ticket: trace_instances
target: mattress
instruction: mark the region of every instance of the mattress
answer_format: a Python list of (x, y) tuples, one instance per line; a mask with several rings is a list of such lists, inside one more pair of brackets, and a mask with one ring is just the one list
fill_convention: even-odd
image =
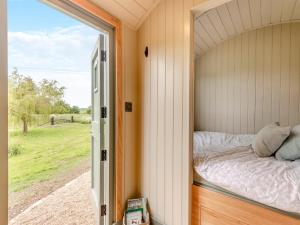
[(294, 161), (277, 161), (274, 157), (262, 158), (257, 157), (251, 148), (251, 143), (255, 135), (233, 135), (221, 133), (209, 132), (194, 132), (194, 170), (199, 176), (197, 180), (201, 177), (200, 182), (210, 186), (214, 186), (243, 197), (271, 207), (293, 213), (300, 214), (300, 160)]

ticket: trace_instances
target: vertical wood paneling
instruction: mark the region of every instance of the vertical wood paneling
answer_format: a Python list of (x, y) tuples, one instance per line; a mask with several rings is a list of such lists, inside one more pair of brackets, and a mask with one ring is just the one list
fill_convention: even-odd
[(263, 68), (264, 66), (263, 73), (263, 92), (264, 90), (263, 97), (264, 95), (263, 104), (263, 124), (268, 124), (272, 122), (272, 118), (270, 116), (272, 112), (272, 83), (271, 75), (272, 65), (272, 27), (267, 27), (264, 31), (264, 63)]
[(300, 72), (300, 53), (299, 55), (300, 44), (299, 40), (300, 34), (300, 23), (295, 23), (291, 25), (291, 42), (290, 63), (290, 103), (289, 120), (289, 124), (296, 124), (299, 120), (299, 86), (300, 78), (299, 76)]
[(263, 81), (264, 83), (263, 74), (263, 62), (264, 48), (263, 37), (264, 31), (265, 30), (261, 29), (257, 31), (256, 42), (256, 58), (255, 56), (256, 64), (255, 72), (256, 80), (256, 91), (255, 116), (255, 132), (259, 131), (261, 129), (263, 122)]
[[(140, 101), (144, 102), (143, 109), (144, 107), (144, 120), (146, 121), (142, 121), (145, 123), (144, 130), (144, 141), (145, 145), (143, 146), (144, 164), (143, 163), (144, 175), (143, 179), (144, 187), (144, 195), (148, 198), (150, 199), (150, 190), (151, 176), (150, 172), (151, 166), (151, 150), (150, 152), (151, 146), (151, 134), (150, 136), (151, 124), (150, 118), (151, 112), (151, 57), (152, 53), (150, 50), (149, 55), (149, 57), (145, 59), (144, 66), (144, 72), (143, 74), (144, 76), (142, 81), (144, 85), (144, 98)], [(151, 41), (150, 36), (151, 26), (150, 19), (148, 19), (145, 23), (145, 27), (144, 25), (145, 31), (145, 46), (148, 46), (149, 49), (151, 49)]]
[(122, 52), (127, 54), (124, 54), (123, 69), (126, 78), (124, 81), (124, 101), (128, 102), (132, 102), (134, 108), (133, 112), (124, 114), (125, 119), (124, 130), (125, 128), (124, 137), (124, 177), (127, 179), (124, 179), (124, 188), (123, 199), (125, 202), (128, 198), (132, 198), (136, 196), (138, 191), (138, 178), (137, 163), (131, 163), (134, 162), (138, 162), (138, 142), (136, 141), (138, 134), (137, 127), (138, 129), (138, 122), (136, 119), (138, 116), (138, 112), (137, 108), (138, 104), (137, 100), (138, 92), (138, 87), (137, 64), (135, 63), (137, 60), (137, 33), (126, 26), (123, 26), (123, 35), (124, 51)]
[(249, 60), (249, 33), (244, 33), (242, 36), (242, 57), (241, 55), (242, 60), (241, 75), (241, 85), (240, 83), (241, 89), (241, 128), (240, 132), (243, 133), (247, 133), (248, 127), (248, 80), (249, 66), (248, 68)]
[[(274, 121), (278, 121), (283, 125), (296, 125), (300, 120), (300, 22), (265, 27), (261, 29), (241, 34), (234, 38), (224, 42), (220, 45), (204, 54), (195, 62), (201, 65), (195, 65), (196, 71), (195, 103), (196, 107), (195, 116), (195, 123), (200, 130), (219, 131), (234, 133), (254, 133), (260, 130), (265, 125)], [(223, 122), (226, 126), (220, 126)], [(224, 49), (224, 45), (229, 47)]]
[(174, 13), (174, 0), (167, 0), (166, 3), (166, 95), (165, 128), (166, 146), (165, 169), (165, 188), (164, 192), (165, 196), (165, 224), (173, 224), (173, 171), (174, 165), (173, 161), (174, 145), (174, 134), (173, 129), (174, 125), (173, 120), (174, 122), (174, 109), (173, 111), (174, 103), (174, 76), (173, 78), (174, 70), (174, 25), (173, 21)]
[(235, 46), (234, 51), (234, 79), (233, 77), (234, 83), (234, 114), (233, 112), (234, 118), (234, 133), (240, 133), (241, 125), (241, 67), (242, 47), (242, 41), (241, 34), (234, 39)]
[(272, 40), (273, 44), (272, 52), (272, 121), (280, 121), (280, 82), (281, 54), (281, 25), (277, 26), (273, 26), (273, 36)]
[(181, 193), (182, 199), (181, 204), (181, 220), (180, 224), (191, 224), (191, 200), (192, 196), (191, 191), (193, 175), (193, 170), (192, 165), (193, 159), (193, 155), (192, 151), (193, 147), (193, 136), (194, 128), (193, 130), (194, 120), (194, 89), (194, 47), (193, 43), (194, 43), (192, 34), (193, 34), (193, 22), (192, 14), (190, 10), (193, 6), (193, 0), (184, 0), (183, 3), (184, 14), (183, 15), (183, 32), (184, 36), (183, 41), (183, 79), (182, 83), (183, 89), (183, 94), (182, 103), (183, 101), (182, 128), (183, 132), (182, 139), (182, 170), (181, 175), (182, 179), (181, 184)]
[(209, 129), (213, 131), (214, 130), (216, 129), (216, 65), (216, 61), (213, 60), (214, 55), (216, 55), (216, 49), (218, 48), (214, 48), (209, 54), (209, 62), (208, 60), (209, 66), (208, 65), (209, 71), (208, 75), (209, 83), (209, 107), (210, 111), (209, 116)]
[(221, 53), (222, 45), (219, 45), (216, 50), (217, 50), (216, 55), (217, 53), (216, 64), (216, 77), (215, 75), (216, 83), (216, 122), (216, 126), (215, 130), (218, 131), (222, 130), (222, 109), (223, 105), (222, 104), (223, 98), (222, 93), (223, 95), (223, 89), (222, 91), (223, 85), (222, 87), (222, 82), (224, 82), (221, 75), (222, 71), (222, 57)]
[(175, 45), (174, 54), (174, 111), (174, 153), (173, 158), (174, 162), (173, 173), (173, 197), (174, 203), (179, 203), (173, 205), (173, 225), (181, 225), (181, 218), (182, 214), (181, 209), (182, 196), (181, 196), (182, 168), (182, 130), (182, 121), (183, 105), (182, 98), (183, 100), (182, 92), (183, 70), (183, 47), (182, 49), (183, 41), (183, 0), (174, 0), (175, 5), (174, 14), (176, 15), (173, 20), (176, 27), (174, 35), (174, 47)]
[(256, 47), (255, 49), (256, 43), (256, 31), (252, 31), (250, 32), (249, 33), (249, 58), (248, 85), (248, 120), (247, 125), (248, 133), (254, 133), (255, 131), (255, 109), (256, 91), (255, 93), (256, 81), (255, 71), (254, 69), (256, 65), (256, 59), (255, 61), (256, 51)]
[(282, 26), (281, 39), (281, 52), (282, 56), (281, 61), (281, 71), (280, 76), (281, 80), (280, 105), (280, 121), (282, 125), (288, 125), (289, 121), (289, 100), (290, 94), (289, 90), (290, 80), (290, 39), (291, 36), (290, 31), (290, 24), (283, 24)]
[(158, 78), (157, 82), (158, 88), (158, 109), (157, 132), (157, 137), (158, 141), (157, 150), (157, 172), (156, 176), (157, 178), (157, 218), (164, 218), (165, 203), (164, 200), (164, 193), (159, 190), (164, 190), (165, 170), (164, 172), (165, 152), (165, 123), (164, 125), (165, 117), (165, 86), (166, 82), (165, 69), (166, 62), (165, 64), (165, 1), (158, 5), (158, 17), (159, 21), (158, 28)]
[[(158, 143), (157, 136), (157, 128), (158, 106), (158, 48), (158, 18), (158, 10), (156, 10), (151, 13), (150, 19), (151, 25), (150, 29), (151, 45), (150, 51), (152, 52), (150, 55), (151, 59), (150, 66), (150, 83), (151, 87), (150, 94), (151, 101), (150, 102), (150, 113), (151, 111), (150, 118), (151, 123), (150, 126), (150, 143), (151, 147), (150, 156), (150, 166), (151, 164), (150, 171), (150, 196), (149, 198), (150, 208), (157, 208), (157, 149)], [(155, 217), (158, 212), (155, 212), (153, 216)]]
[[(228, 42), (224, 42), (222, 45), (220, 59), (222, 63), (221, 67), (222, 71), (219, 71), (220, 75), (222, 78), (222, 91), (221, 95), (222, 95), (221, 101), (223, 112), (221, 115), (221, 123), (222, 125), (220, 131), (225, 130), (226, 128), (227, 123), (227, 119), (228, 105), (227, 106), (228, 98), (228, 93), (227, 89), (229, 76), (228, 75)], [(224, 76), (221, 76), (222, 72), (224, 73)]]
[(148, 198), (151, 214), (160, 224), (173, 225), (188, 225), (190, 216), (191, 164), (191, 144), (193, 120), (190, 116), (192, 104), (192, 89), (193, 79), (191, 75), (190, 60), (194, 53), (191, 49), (192, 38), (190, 29), (191, 21), (190, 10), (193, 4), (193, 0), (162, 0), (148, 17), (139, 30), (139, 38), (142, 43), (140, 49), (144, 51), (145, 45), (149, 46), (149, 57), (139, 61), (144, 64), (139, 75), (140, 83), (143, 88), (140, 97), (142, 117), (141, 136), (144, 143), (141, 147), (143, 177), (141, 181), (141, 195)]
[(230, 133), (234, 133), (234, 52), (235, 44), (233, 39), (231, 40), (229, 40), (228, 59), (228, 83), (228, 103), (227, 114), (228, 130)]

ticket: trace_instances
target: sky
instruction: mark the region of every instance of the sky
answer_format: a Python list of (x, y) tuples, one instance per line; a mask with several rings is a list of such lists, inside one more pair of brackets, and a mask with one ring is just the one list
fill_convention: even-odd
[(67, 103), (81, 107), (87, 107), (91, 104), (90, 89), (90, 67), (91, 53), (95, 46), (98, 37), (99, 31), (92, 28), (36, 0), (8, 0), (8, 61), (9, 73), (16, 67), (21, 74), (31, 76), (36, 82), (40, 82), (44, 78), (58, 81), (60, 85), (66, 87), (65, 98)]

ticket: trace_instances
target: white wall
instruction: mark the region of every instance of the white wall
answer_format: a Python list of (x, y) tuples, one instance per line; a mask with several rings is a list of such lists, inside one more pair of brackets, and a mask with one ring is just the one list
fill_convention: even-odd
[(7, 197), (8, 189), (8, 185), (7, 176), (8, 172), (7, 163), (8, 152), (7, 151), (8, 147), (7, 146), (8, 138), (7, 131), (8, 133), (7, 120), (7, 17), (6, 19), (7, 14), (6, 10), (7, 4), (6, 0), (0, 0), (0, 116), (0, 129), (1, 133), (0, 138), (0, 224), (3, 225), (7, 224), (8, 210), (7, 206), (8, 202), (8, 195)]
[[(192, 183), (191, 174), (191, 132), (193, 128), (191, 112), (192, 102), (192, 71), (190, 67), (190, 49), (192, 41), (190, 28), (191, 22), (190, 10), (193, 5), (193, 0), (162, 0), (139, 29), (139, 83), (140, 121), (141, 178), (140, 183), (140, 191), (142, 195), (148, 198), (152, 216), (161, 224), (174, 225), (187, 225), (190, 221), (190, 190)], [(144, 52), (145, 46), (149, 46), (149, 57), (145, 59)]]
[(255, 133), (265, 125), (273, 121), (279, 121), (283, 125), (296, 125), (300, 120), (300, 23), (289, 23), (287, 24), (272, 26), (244, 33), (224, 42), (211, 50), (201, 57), (196, 61), (195, 102), (195, 130), (221, 131), (233, 133)]

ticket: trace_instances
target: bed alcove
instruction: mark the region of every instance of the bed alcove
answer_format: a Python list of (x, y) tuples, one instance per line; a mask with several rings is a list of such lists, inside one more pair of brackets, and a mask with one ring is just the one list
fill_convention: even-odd
[[(200, 135), (220, 133), (236, 135), (250, 134), (250, 138), (268, 124), (279, 121), (282, 126), (294, 126), (300, 123), (300, 0), (233, 0), (204, 12), (197, 12), (194, 17), (194, 41), (195, 61), (194, 98), (194, 131), (208, 132)], [(300, 224), (300, 212), (285, 210), (277, 204), (269, 204), (243, 196), (219, 187), (198, 180), (199, 175), (194, 171), (194, 183), (192, 189), (192, 225), (236, 225), (240, 224), (255, 225), (289, 225)], [(298, 191), (298, 202), (300, 195)], [(214, 138), (210, 136), (210, 141)]]

